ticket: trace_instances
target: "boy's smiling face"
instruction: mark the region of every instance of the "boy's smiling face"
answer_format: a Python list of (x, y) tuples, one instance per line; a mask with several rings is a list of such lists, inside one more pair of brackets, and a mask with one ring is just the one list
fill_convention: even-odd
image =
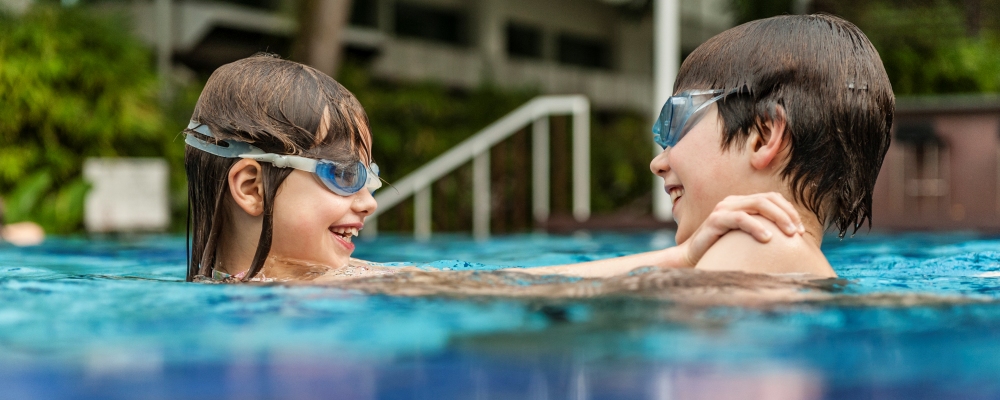
[(673, 203), (673, 216), (677, 224), (676, 243), (682, 243), (687, 240), (712, 212), (716, 205), (727, 196), (754, 193), (749, 161), (742, 148), (734, 146), (724, 151), (722, 147), (723, 126), (717, 107), (714, 103), (707, 112), (691, 129), (675, 146), (667, 148), (652, 160), (650, 167), (651, 171), (665, 180), (665, 189), (670, 196)]

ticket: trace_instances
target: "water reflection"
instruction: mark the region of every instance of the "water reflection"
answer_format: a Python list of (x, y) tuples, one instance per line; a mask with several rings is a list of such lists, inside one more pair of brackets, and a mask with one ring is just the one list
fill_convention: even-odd
[(115, 374), (87, 375), (65, 370), (16, 374), (0, 373), (7, 394), (15, 393), (25, 398), (197, 398), (368, 399), (620, 399), (778, 399), (801, 400), (822, 398), (825, 392), (824, 381), (818, 372), (800, 366), (776, 363), (757, 365), (666, 364), (635, 360), (586, 360), (563, 357), (531, 357), (514, 360), (491, 357), (469, 357), (455, 353), (423, 357), (418, 356), (376, 363), (353, 362), (346, 360), (303, 361), (302, 355), (275, 353), (256, 358), (235, 359), (224, 365), (172, 365), (155, 374), (148, 370), (133, 374), (126, 372)]

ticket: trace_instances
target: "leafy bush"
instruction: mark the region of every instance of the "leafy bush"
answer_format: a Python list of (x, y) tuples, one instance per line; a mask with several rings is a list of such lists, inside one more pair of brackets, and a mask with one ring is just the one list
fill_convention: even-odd
[(866, 33), (879, 51), (896, 95), (996, 92), (1000, 90), (1000, 32), (985, 29), (977, 33), (968, 32), (966, 15), (959, 6), (948, 2), (939, 1), (919, 6), (898, 6), (885, 2), (874, 2), (854, 17), (855, 21)]
[[(811, 7), (811, 12), (826, 12), (840, 16), (856, 24), (868, 36), (879, 52), (896, 95), (1000, 92), (1000, 17), (1000, 0), (963, 1), (957, 0), (875, 0), (863, 2), (852, 0), (814, 0)], [(793, 12), (795, 0), (730, 0), (739, 23)]]
[[(175, 231), (183, 230), (186, 192), (181, 133), (189, 118), (202, 85), (181, 88), (175, 102), (162, 107), (157, 96), (159, 87), (150, 50), (129, 34), (125, 18), (94, 15), (85, 9), (38, 6), (21, 17), (0, 15), (0, 194), (5, 198), (9, 221), (34, 220), (53, 233), (72, 233), (82, 230), (83, 200), (88, 188), (80, 174), (85, 157), (165, 157), (170, 165), (172, 218)], [(536, 90), (505, 91), (487, 85), (471, 91), (456, 91), (436, 83), (401, 84), (373, 81), (363, 67), (345, 64), (338, 80), (356, 95), (368, 113), (375, 136), (374, 155), (389, 183), (405, 175), (537, 95)], [(643, 116), (624, 114), (612, 117), (595, 118), (592, 125), (593, 209), (597, 212), (613, 210), (648, 192), (648, 123)], [(453, 181), (447, 192), (470, 203), (471, 192), (465, 179)], [(393, 229), (392, 224), (382, 224), (383, 229)]]
[(169, 121), (158, 101), (158, 83), (150, 51), (129, 34), (123, 18), (94, 15), (79, 9), (69, 9), (39, 5), (20, 17), (0, 15), (0, 193), (6, 196), (10, 221), (34, 220), (51, 232), (66, 233), (81, 229), (83, 200), (87, 187), (81, 176), (81, 166), (85, 157), (167, 157), (172, 167), (173, 194), (183, 192), (183, 146), (174, 140), (185, 119)]
[[(364, 67), (348, 64), (342, 68), (338, 80), (358, 98), (368, 114), (374, 137), (373, 156), (383, 172), (382, 177), (391, 184), (536, 96), (539, 92), (531, 90), (505, 91), (486, 85), (470, 91), (450, 90), (439, 83), (401, 84), (372, 80)], [(650, 193), (651, 177), (648, 167), (652, 154), (649, 137), (649, 122), (645, 116), (627, 113), (594, 115), (591, 126), (592, 209), (596, 214), (616, 210)], [(530, 228), (530, 204), (526, 198), (531, 185), (529, 172), (530, 149), (522, 131), (498, 147), (510, 146), (492, 157), (494, 195), (502, 196), (504, 205), (493, 204), (507, 209), (516, 208), (522, 218), (495, 224), (499, 231), (518, 231)], [(434, 217), (435, 230), (467, 230), (471, 218), (471, 169), (466, 166), (435, 184)], [(553, 212), (569, 211), (569, 149), (568, 132), (564, 132), (562, 141), (553, 132), (552, 199)], [(379, 228), (383, 230), (407, 230), (412, 219), (410, 204), (404, 201), (399, 210), (379, 219)], [(495, 211), (494, 220), (511, 217)], [(559, 151), (565, 159), (559, 164)]]
[(400, 178), (422, 165), (534, 97), (538, 93), (531, 91), (504, 91), (486, 85), (471, 91), (453, 91), (438, 83), (397, 84), (374, 81), (363, 67), (347, 63), (342, 69), (337, 80), (356, 96), (368, 115), (374, 135), (373, 155), (389, 181)]

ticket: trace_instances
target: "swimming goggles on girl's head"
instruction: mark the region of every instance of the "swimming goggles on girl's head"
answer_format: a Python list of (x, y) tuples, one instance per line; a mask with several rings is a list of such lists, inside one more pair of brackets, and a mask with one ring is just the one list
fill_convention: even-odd
[[(383, 185), (378, 177), (379, 169), (375, 163), (371, 163), (369, 168), (359, 161), (353, 163), (340, 163), (328, 160), (320, 160), (297, 156), (268, 153), (248, 143), (231, 140), (222, 140), (226, 147), (200, 140), (189, 134), (185, 140), (186, 144), (207, 153), (226, 158), (243, 158), (269, 163), (278, 168), (292, 168), (312, 173), (331, 191), (342, 196), (349, 196), (366, 187), (372, 194)], [(188, 129), (209, 137), (214, 137), (208, 126), (191, 120)]]
[(736, 91), (730, 90), (716, 89), (718, 90), (695, 90), (685, 91), (669, 98), (661, 109), (658, 119), (654, 124), (652, 130), (655, 142), (663, 148), (675, 146), (708, 109), (711, 104)]

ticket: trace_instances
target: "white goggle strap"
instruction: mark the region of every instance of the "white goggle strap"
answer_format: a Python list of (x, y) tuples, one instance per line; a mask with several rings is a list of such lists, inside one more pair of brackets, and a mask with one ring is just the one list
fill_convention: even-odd
[(278, 168), (292, 168), (312, 173), (316, 171), (316, 167), (318, 164), (318, 160), (292, 155), (282, 155), (270, 153), (254, 153), (240, 154), (239, 157), (247, 159), (251, 159), (269, 163)]
[[(229, 140), (222, 140), (227, 146), (225, 147), (198, 139), (193, 135), (186, 135), (185, 143), (190, 146), (213, 155), (226, 158), (247, 158), (242, 155), (255, 154), (266, 154), (262, 150), (244, 142)], [(208, 137), (215, 138), (208, 126), (192, 120), (186, 128)]]
[[(242, 154), (240, 157), (269, 163), (276, 167), (283, 168), (292, 168), (310, 173), (314, 173), (319, 163), (318, 160), (298, 156), (288, 155), (281, 155), (270, 153), (264, 153), (262, 154)], [(376, 164), (372, 163), (367, 175), (365, 186), (371, 193), (382, 187), (382, 183), (378, 176), (379, 172), (379, 168)]]
[(380, 171), (378, 165), (374, 163), (370, 163), (369, 172), (367, 175), (367, 178), (365, 187), (371, 192), (375, 191), (382, 187), (382, 183), (379, 177)]
[[(266, 152), (245, 142), (223, 140), (228, 146), (224, 147), (197, 139), (190, 135), (185, 139), (185, 143), (201, 150), (217, 156), (228, 158), (239, 158), (252, 159), (263, 162), (267, 162), (279, 168), (292, 168), (310, 172), (315, 172), (317, 161), (312, 159), (289, 155), (280, 155)], [(189, 129), (208, 137), (214, 137), (208, 126), (191, 120), (188, 126)]]
[[(267, 153), (256, 147), (244, 142), (224, 140), (228, 147), (221, 146), (197, 139), (192, 135), (188, 135), (185, 140), (186, 144), (207, 153), (226, 158), (244, 158), (269, 163), (276, 167), (283, 168), (293, 168), (307, 172), (314, 173), (318, 164), (318, 160), (292, 155), (282, 155), (271, 153)], [(380, 171), (376, 163), (371, 163), (370, 172), (367, 176), (365, 187), (372, 192), (382, 187), (382, 183), (378, 176)], [(208, 126), (192, 120), (186, 128), (208, 137), (214, 137)]]

